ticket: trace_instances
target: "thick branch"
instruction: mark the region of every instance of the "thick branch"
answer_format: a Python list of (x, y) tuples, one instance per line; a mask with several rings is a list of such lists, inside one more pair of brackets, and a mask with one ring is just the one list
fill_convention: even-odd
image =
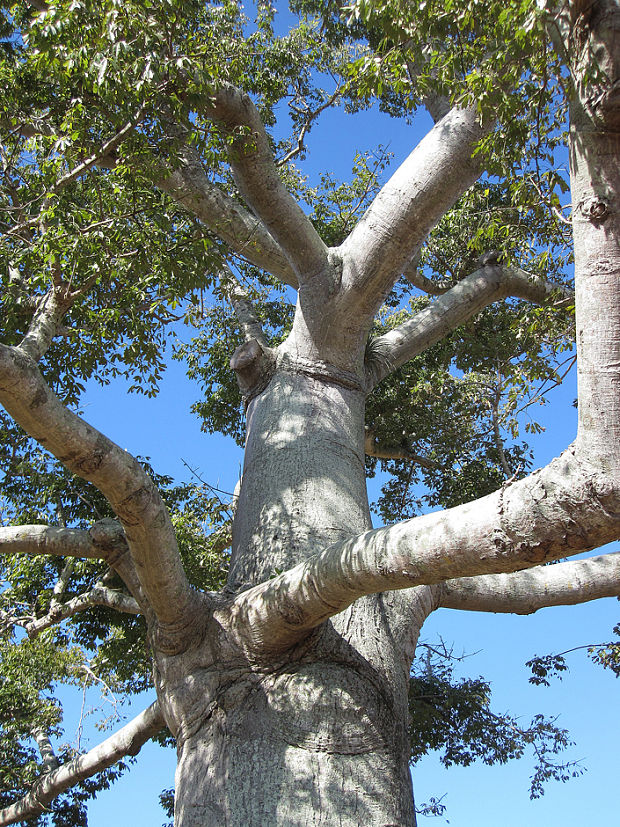
[(230, 160), (243, 197), (261, 219), (286, 255), (294, 270), (307, 280), (325, 271), (327, 262), (327, 249), (309, 219), (282, 182), (272, 153), (267, 134), (257, 109), (249, 96), (230, 84), (224, 84), (214, 91), (205, 114), (224, 126), (231, 134)]
[(105, 587), (99, 584), (90, 590), (66, 602), (55, 605), (46, 615), (27, 624), (25, 629), (30, 638), (36, 637), (42, 631), (78, 613), (95, 606), (104, 606), (124, 613), (135, 614), (140, 614), (141, 610), (137, 601), (121, 592)]
[(558, 563), (550, 566), (538, 566), (531, 569), (510, 574), (498, 574), (445, 581), (441, 588), (440, 606), (448, 608), (477, 611), (529, 614), (545, 607), (577, 604), (605, 597), (620, 596), (620, 551), (582, 560)]
[(127, 755), (136, 755), (144, 744), (163, 728), (164, 722), (157, 702), (155, 702), (116, 733), (93, 749), (53, 771), (42, 776), (33, 786), (28, 794), (19, 801), (0, 811), (0, 827), (31, 818), (48, 810), (51, 803), (62, 792), (112, 765)]
[(124, 531), (117, 521), (105, 518), (93, 524), (89, 530), (70, 529), (44, 525), (0, 527), (0, 554), (20, 554), (37, 555), (42, 554), (72, 558), (103, 559), (121, 577), (143, 612), (149, 615), (149, 605), (144, 594), (131, 557)]
[(175, 534), (166, 508), (154, 484), (137, 460), (75, 414), (68, 410), (46, 384), (33, 360), (19, 349), (0, 345), (0, 402), (27, 433), (51, 451), (68, 469), (96, 485), (108, 500), (122, 523), (141, 584), (157, 618), (162, 624), (181, 628), (192, 622), (196, 594), (189, 585), (179, 555)]
[(232, 603), (227, 620), (242, 647), (256, 656), (290, 647), (327, 618), (338, 613), (363, 595), (485, 574), (511, 572), (586, 551), (617, 539), (620, 535), (620, 487), (603, 478), (570, 449), (544, 469), (476, 501), (441, 512), (429, 514), (337, 543), (278, 577), (240, 594)]
[(494, 302), (511, 296), (541, 303), (558, 298), (560, 290), (562, 302), (572, 299), (571, 291), (530, 276), (524, 271), (517, 268), (510, 268), (494, 263), (482, 267), (465, 278), (407, 321), (373, 341), (373, 352), (379, 355), (367, 363), (367, 386), (370, 390), (390, 373), (431, 346), (482, 309)]
[(197, 152), (191, 147), (183, 147), (179, 153), (180, 166), (174, 170), (162, 169), (162, 174), (157, 176), (156, 181), (158, 187), (191, 212), (213, 233), (227, 244), (230, 249), (251, 263), (279, 278), (284, 283), (296, 288), (298, 284), (296, 276), (283, 252), (262, 222), (209, 180), (203, 169)]
[(111, 551), (125, 544), (124, 535), (119, 524), (106, 520), (98, 533), (84, 530), (61, 528), (44, 525), (33, 525), (0, 527), (0, 554), (13, 554), (46, 555), (88, 558), (99, 558), (109, 560)]
[(27, 332), (21, 342), (19, 347), (33, 359), (36, 363), (45, 355), (57, 333), (59, 325), (65, 313), (73, 301), (56, 288), (52, 288), (39, 302)]
[(350, 261), (350, 267), (345, 268), (344, 287), (360, 293), (373, 303), (385, 296), (396, 279), (416, 253), (428, 233), (441, 217), (476, 180), (482, 172), (481, 158), (471, 158), (477, 143), (488, 130), (479, 124), (475, 110), (455, 108), (433, 127), (381, 190), (364, 216), (341, 247), (344, 259)]
[(32, 736), (36, 742), (41, 755), (43, 765), (47, 771), (51, 771), (57, 769), (59, 765), (59, 761), (53, 749), (48, 733), (43, 728), (37, 728), (32, 731)]

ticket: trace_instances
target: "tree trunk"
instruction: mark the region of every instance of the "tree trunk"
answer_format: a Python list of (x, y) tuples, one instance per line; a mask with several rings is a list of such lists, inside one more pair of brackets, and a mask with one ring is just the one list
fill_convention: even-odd
[[(175, 826), (226, 825), (265, 827), (272, 825), (415, 825), (407, 742), (407, 685), (417, 634), (430, 609), (430, 589), (421, 588), (403, 611), (399, 594), (389, 593), (363, 598), (332, 621), (320, 625), (303, 643), (270, 661), (251, 662), (213, 639), (174, 658), (159, 658), (156, 680), (167, 717), (178, 743)], [(366, 493), (363, 442), (364, 393), (351, 376), (329, 374), (326, 364), (295, 363), (278, 353), (278, 366), (267, 387), (249, 402), (245, 464), (235, 526), (229, 591), (254, 584), (343, 538), (363, 532), (371, 526)]]

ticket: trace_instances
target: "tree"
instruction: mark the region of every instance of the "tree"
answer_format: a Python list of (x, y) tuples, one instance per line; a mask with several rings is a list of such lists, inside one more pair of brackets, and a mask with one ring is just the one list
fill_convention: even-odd
[[(100, 772), (92, 786), (109, 783), (108, 768), (167, 726), (178, 745), (175, 824), (414, 824), (408, 730), (410, 670), (422, 624), (436, 608), (522, 613), (619, 594), (619, 553), (565, 560), (619, 538), (620, 304), (617, 287), (620, 122), (617, 0), (560, 3), (354, 3), (344, 15), (338, 4), (298, 0), (296, 10), (313, 15), (282, 36), (274, 31), (274, 10), (261, 2), (252, 25), (233, 2), (41, 2), (3, 4), (2, 116), (3, 341), (0, 352), (5, 518), (0, 540), (8, 589), (1, 612), (7, 642), (24, 626), (32, 692), (8, 673), (0, 697), (36, 739), (42, 759), (16, 742), (14, 761), (25, 769), (14, 791), (45, 769), (30, 791), (0, 811), (2, 825), (35, 816), (72, 783)], [(223, 506), (195, 486), (174, 487), (87, 423), (78, 408), (85, 381), (128, 377), (138, 391), (155, 394), (168, 337), (184, 319), (203, 331), (178, 353), (209, 392), (198, 407), (207, 427), (241, 437), (240, 404), (245, 412), (245, 462), (235, 506), (228, 577), (222, 585), (219, 554), (229, 541)], [(339, 103), (353, 110), (374, 102), (395, 116), (409, 117), (424, 106), (436, 123), (382, 187), (377, 183), (385, 159), (357, 158), (353, 183), (340, 185), (328, 175), (313, 189), (292, 164), (304, 156), (306, 135), (323, 110)], [(158, 701), (98, 748), (57, 768), (48, 738), (58, 723), (58, 709), (45, 692), (83, 667), (79, 647), (100, 647), (93, 670), (130, 690), (146, 685), (151, 662)], [(518, 439), (518, 407), (560, 376), (561, 354), (570, 348), (573, 294), (566, 277), (569, 233), (573, 232), (579, 429), (576, 441), (548, 466), (527, 475), (529, 455)], [(377, 507), (390, 525), (372, 529), (365, 482), (379, 461), (394, 472)], [(485, 686), (471, 686), (448, 708), (469, 723), (486, 708)], [(573, 230), (568, 227), (556, 159), (568, 141)], [(416, 516), (419, 479), (427, 483), (426, 503), (442, 509)], [(415, 678), (452, 686), (447, 674), (431, 668)], [(206, 536), (196, 514), (211, 515), (218, 528)], [(138, 646), (144, 622), (150, 656)], [(205, 297), (223, 302), (205, 310)]]

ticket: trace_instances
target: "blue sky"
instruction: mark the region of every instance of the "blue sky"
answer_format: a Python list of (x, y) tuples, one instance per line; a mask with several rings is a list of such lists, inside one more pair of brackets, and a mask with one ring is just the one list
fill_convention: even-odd
[[(521, 715), (526, 724), (536, 712), (559, 717), (558, 724), (569, 729), (576, 743), (569, 757), (582, 759), (586, 774), (566, 784), (551, 783), (544, 798), (530, 803), (527, 792), (532, 763), (527, 759), (501, 767), (442, 768), (432, 755), (414, 769), (414, 786), (418, 802), (445, 795), (446, 817), (452, 825), (495, 827), (500, 822), (505, 827), (599, 824), (614, 824), (618, 816), (613, 794), (619, 773), (615, 745), (620, 715), (617, 700), (618, 684), (611, 675), (592, 665), (582, 652), (572, 656), (570, 674), (549, 688), (530, 687), (524, 663), (534, 655), (560, 651), (609, 638), (619, 613), (617, 601), (610, 599), (578, 607), (544, 610), (529, 618), (436, 611), (421, 635), (430, 642), (439, 635), (459, 652), (477, 653), (462, 663), (462, 674), (474, 677), (482, 675), (493, 683), (495, 709)], [(83, 407), (85, 418), (133, 454), (150, 457), (157, 472), (187, 479), (184, 459), (211, 484), (232, 492), (240, 472), (242, 453), (229, 439), (203, 434), (188, 409), (198, 394), (178, 363), (171, 363), (156, 400), (125, 394), (125, 388), (89, 386)], [(384, 143), (395, 154), (394, 165), (403, 159), (420, 137), (420, 128), (403, 125), (374, 112), (345, 117), (339, 110), (323, 120), (309, 135), (310, 171), (327, 170), (339, 176), (348, 177), (355, 152)], [(89, 806), (89, 825), (96, 827), (117, 823), (140, 825), (159, 825), (165, 820), (156, 800), (162, 788), (173, 786), (174, 753), (149, 744), (140, 754), (135, 768)], [(574, 373), (550, 395), (550, 402), (539, 418), (547, 430), (531, 440), (535, 449), (535, 466), (543, 465), (563, 450), (575, 436), (576, 412), (571, 403), (575, 396)], [(150, 701), (135, 704), (130, 717)], [(101, 739), (101, 733), (92, 733), (91, 746)]]

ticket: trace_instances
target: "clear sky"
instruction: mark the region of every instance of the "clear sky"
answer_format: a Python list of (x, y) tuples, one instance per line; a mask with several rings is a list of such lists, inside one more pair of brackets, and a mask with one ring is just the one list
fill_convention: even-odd
[[(586, 774), (566, 784), (549, 783), (545, 797), (531, 803), (527, 793), (532, 762), (528, 758), (502, 767), (442, 768), (431, 755), (414, 768), (414, 786), (418, 803), (446, 794), (447, 820), (458, 827), (518, 827), (544, 827), (618, 823), (615, 790), (619, 771), (616, 744), (620, 714), (617, 699), (619, 684), (611, 675), (590, 664), (582, 652), (571, 656), (571, 673), (548, 688), (530, 687), (524, 663), (534, 655), (560, 651), (610, 638), (612, 625), (618, 620), (618, 603), (610, 599), (574, 608), (544, 610), (530, 617), (517, 617), (440, 611), (434, 614), (423, 631), (423, 640), (434, 641), (439, 635), (459, 652), (477, 653), (463, 663), (462, 674), (473, 677), (481, 675), (492, 682), (496, 712), (510, 711), (527, 723), (536, 712), (558, 717), (558, 724), (569, 729), (576, 744), (569, 757), (582, 759)], [(157, 472), (188, 479), (182, 460), (199, 469), (202, 478), (221, 489), (232, 491), (239, 476), (242, 453), (229, 439), (201, 434), (198, 421), (188, 414), (197, 392), (184, 377), (182, 366), (172, 362), (156, 400), (125, 394), (124, 389), (89, 386), (84, 408), (84, 417), (133, 454), (149, 456)], [(420, 136), (420, 131), (371, 112), (348, 118), (336, 111), (315, 128), (309, 136), (311, 171), (323, 169), (348, 177), (355, 151), (386, 143), (395, 155), (395, 164), (404, 158)], [(158, 825), (165, 821), (156, 799), (163, 788), (173, 786), (174, 753), (148, 744), (139, 756), (135, 768), (88, 807), (90, 827)], [(535, 439), (536, 465), (542, 465), (568, 445), (575, 435), (575, 409), (570, 405), (576, 394), (570, 376), (565, 387), (555, 390), (542, 418), (547, 430)], [(127, 716), (137, 713), (150, 700), (144, 699)], [(91, 746), (101, 739), (101, 733), (93, 734)]]

